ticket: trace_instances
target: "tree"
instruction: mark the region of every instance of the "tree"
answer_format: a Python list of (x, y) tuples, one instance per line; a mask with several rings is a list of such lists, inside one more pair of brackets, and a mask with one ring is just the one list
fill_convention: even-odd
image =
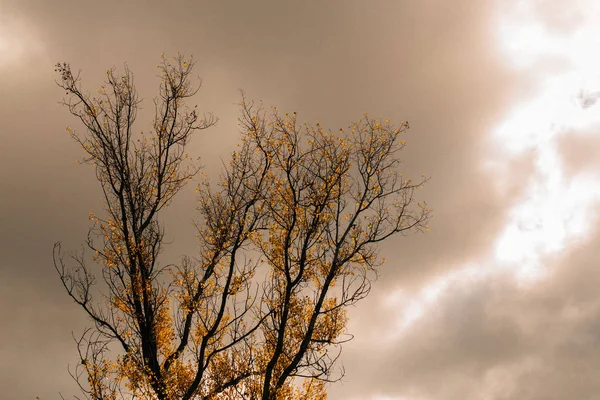
[(158, 260), (164, 244), (164, 231), (158, 219), (160, 212), (199, 170), (184, 151), (193, 133), (213, 126), (217, 120), (210, 114), (201, 118), (184, 103), (200, 89), (192, 83), (194, 61), (179, 55), (169, 61), (161, 56), (159, 97), (154, 101), (156, 113), (151, 133), (134, 134), (133, 127), (139, 102), (131, 71), (126, 67), (123, 77), (110, 70), (97, 98), (85, 93), (68, 63), (57, 64), (58, 85), (66, 91), (65, 105), (85, 126), (84, 134), (66, 128), (87, 154), (84, 161), (93, 165), (104, 196), (104, 214), (89, 214), (93, 224), (86, 241), (104, 283), (99, 285), (84, 253), (69, 253), (73, 266), (69, 268), (59, 242), (54, 245), (54, 265), (67, 292), (94, 323), (77, 341), (81, 361), (71, 373), (88, 399), (138, 398), (143, 399), (326, 399), (325, 383), (342, 377), (334, 369), (343, 342), (352, 337), (345, 332), (347, 308), (366, 296), (383, 260), (378, 257), (378, 244), (395, 235), (425, 229), (431, 211), (423, 204), (413, 205), (415, 192), (427, 179), (414, 182), (398, 173), (400, 151), (406, 146), (401, 137), (409, 124), (394, 125), (367, 117), (339, 132), (324, 132), (323, 127), (297, 123), (296, 113), (281, 115), (275, 108), (270, 114), (242, 96), (240, 124), (242, 133), (240, 146), (214, 186), (206, 178), (197, 188), (200, 219), (196, 225), (199, 249), (196, 257), (185, 256), (176, 264), (161, 266)]

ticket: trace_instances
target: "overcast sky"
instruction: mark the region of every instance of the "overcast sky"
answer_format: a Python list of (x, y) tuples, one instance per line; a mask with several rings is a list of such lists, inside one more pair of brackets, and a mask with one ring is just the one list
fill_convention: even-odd
[[(368, 113), (410, 123), (402, 165), (404, 175), (432, 177), (421, 195), (435, 211), (430, 233), (390, 239), (381, 252), (388, 260), (369, 298), (350, 311), (349, 331), (356, 338), (345, 346), (341, 360), (346, 372), (344, 379), (330, 388), (330, 399), (417, 400), (529, 400), (600, 399), (600, 231), (598, 224), (600, 177), (600, 8), (597, 1), (554, 0), (222, 1), (131, 1), (0, 0), (0, 386), (2, 399), (53, 399), (77, 393), (66, 369), (78, 360), (70, 331), (81, 332), (87, 319), (65, 294), (52, 266), (52, 244), (61, 239), (66, 248), (78, 249), (87, 234), (89, 210), (101, 210), (99, 188), (91, 168), (74, 163), (82, 153), (65, 132), (65, 126), (79, 126), (59, 102), (64, 94), (54, 83), (54, 63), (65, 60), (82, 71), (83, 85), (93, 91), (101, 84), (106, 68), (129, 63), (145, 107), (138, 117), (139, 130), (148, 129), (158, 82), (155, 68), (161, 52), (194, 54), (204, 86), (193, 101), (220, 118), (219, 125), (196, 136), (188, 153), (202, 157), (206, 174), (216, 173), (237, 142), (238, 89), (244, 89), (249, 97), (286, 112), (298, 111), (299, 119), (338, 130)], [(195, 251), (193, 232), (194, 189), (191, 185), (164, 215), (172, 258)]]

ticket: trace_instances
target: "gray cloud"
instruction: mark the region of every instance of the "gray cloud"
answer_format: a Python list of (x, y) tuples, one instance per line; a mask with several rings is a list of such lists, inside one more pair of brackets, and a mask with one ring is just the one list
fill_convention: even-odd
[[(495, 153), (488, 134), (514, 102), (534, 91), (528, 73), (511, 70), (496, 47), (493, 29), (498, 3), (472, 0), (373, 2), (351, 1), (307, 2), (139, 2), (0, 1), (0, 5), (13, 22), (0, 32), (21, 44), (18, 57), (0, 67), (3, 79), (0, 89), (0, 186), (6, 195), (0, 196), (0, 283), (1, 353), (0, 385), (6, 398), (58, 398), (57, 391), (75, 392), (65, 366), (77, 358), (70, 334), (87, 322), (63, 292), (51, 264), (52, 242), (63, 239), (65, 246), (76, 250), (87, 232), (89, 210), (99, 210), (99, 193), (90, 168), (73, 163), (81, 154), (63, 130), (76, 124), (58, 103), (62, 94), (53, 84), (53, 63), (64, 59), (82, 70), (84, 85), (92, 91), (100, 83), (106, 68), (126, 62), (133, 69), (145, 106), (138, 119), (140, 130), (147, 129), (156, 82), (154, 67), (160, 53), (194, 53), (204, 82), (197, 99), (201, 109), (215, 112), (221, 119), (219, 126), (197, 137), (189, 152), (202, 157), (208, 174), (216, 172), (236, 143), (238, 87), (246, 90), (249, 97), (286, 111), (298, 111), (300, 120), (319, 122), (334, 129), (347, 126), (365, 112), (411, 123), (404, 158), (405, 175), (433, 177), (421, 195), (436, 212), (429, 234), (396, 239), (384, 245), (383, 253), (389, 261), (370, 298), (350, 312), (351, 328), (357, 339), (346, 347), (342, 360), (348, 374), (342, 384), (331, 387), (331, 399), (368, 398), (377, 393), (439, 399), (480, 399), (486, 389), (490, 399), (594, 399), (599, 390), (593, 376), (598, 360), (595, 332), (598, 318), (595, 270), (598, 239), (593, 239), (557, 260), (548, 260), (554, 274), (532, 289), (520, 290), (508, 276), (455, 284), (417, 324), (392, 344), (376, 338), (379, 333), (390, 331), (392, 313), (380, 304), (396, 288), (411, 293), (441, 274), (488, 255), (512, 205), (520, 198), (531, 174), (533, 153), (515, 159), (502, 178), (484, 168), (486, 155)], [(191, 188), (164, 214), (169, 238), (176, 239), (166, 258), (195, 251), (192, 226), (194, 192)], [(597, 139), (583, 134), (566, 137), (560, 147), (569, 174), (597, 167)], [(541, 5), (547, 26), (563, 31), (574, 30), (581, 14), (556, 10), (557, 1)]]
[(597, 293), (599, 279), (597, 271), (600, 234), (597, 230), (592, 239), (582, 243), (559, 259), (547, 260), (549, 275), (532, 287), (521, 287), (508, 275), (491, 275), (476, 285), (460, 282), (452, 285), (420, 321), (391, 346), (369, 358), (368, 363), (376, 367), (364, 380), (368, 385), (364, 392), (375, 391), (389, 395), (412, 395), (425, 399), (558, 399), (571, 398), (596, 399), (600, 382), (596, 374), (600, 361), (599, 342), (600, 300)]

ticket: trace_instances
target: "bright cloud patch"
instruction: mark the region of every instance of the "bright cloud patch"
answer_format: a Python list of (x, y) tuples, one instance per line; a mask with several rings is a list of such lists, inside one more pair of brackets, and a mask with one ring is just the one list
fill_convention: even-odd
[(592, 208), (600, 197), (600, 173), (583, 173), (573, 176), (565, 175), (559, 139), (580, 130), (600, 134), (600, 29), (600, 8), (592, 1), (580, 4), (581, 18), (573, 28), (557, 30), (545, 23), (538, 7), (540, 2), (523, 1), (512, 4), (514, 8), (502, 10), (497, 29), (500, 47), (511, 66), (532, 76), (533, 95), (515, 106), (490, 135), (495, 152), (486, 156), (486, 169), (494, 175), (509, 179), (513, 161), (524, 154), (533, 156), (533, 170), (521, 198), (510, 211), (509, 218), (499, 236), (493, 244), (490, 259), (460, 268), (431, 282), (423, 288), (417, 296), (399, 291), (389, 296), (386, 305), (392, 310), (400, 310), (397, 325), (393, 328), (390, 339), (397, 338), (418, 321), (450, 288), (459, 285), (476, 285), (480, 279), (495, 274), (509, 272), (519, 284), (533, 284), (547, 274), (543, 259), (564, 250), (590, 230)]
[(32, 27), (13, 15), (0, 15), (0, 68), (11, 67), (27, 62), (32, 56), (38, 54), (42, 48), (40, 41)]
[[(496, 244), (495, 262), (514, 270), (521, 281), (535, 279), (543, 276), (542, 258), (563, 249), (589, 230), (589, 213), (600, 192), (600, 176), (581, 175), (565, 177), (558, 137), (582, 130), (600, 132), (600, 105), (597, 101), (600, 93), (600, 54), (598, 50), (600, 31), (600, 11), (594, 2), (585, 5), (582, 24), (561, 34), (554, 32), (537, 17), (535, 6), (539, 2), (522, 2), (514, 9), (508, 11), (499, 21), (500, 39), (514, 68), (522, 68), (525, 64), (542, 73), (536, 74), (538, 91), (533, 97), (516, 106), (509, 116), (493, 133), (498, 147), (504, 149), (507, 162), (524, 152), (533, 152), (535, 171), (522, 202), (514, 207), (511, 218)], [(559, 61), (557, 71), (543, 73), (542, 63), (555, 58)]]

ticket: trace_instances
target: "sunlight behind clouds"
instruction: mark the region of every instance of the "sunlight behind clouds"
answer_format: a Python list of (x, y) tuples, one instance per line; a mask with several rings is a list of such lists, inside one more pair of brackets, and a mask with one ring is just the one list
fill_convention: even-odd
[(0, 15), (0, 68), (13, 67), (28, 61), (42, 51), (42, 47), (39, 38), (34, 29), (22, 20), (13, 15)]
[[(431, 310), (451, 286), (453, 290), (462, 285), (476, 285), (478, 280), (496, 274), (510, 273), (519, 285), (531, 285), (544, 277), (548, 271), (543, 262), (545, 257), (556, 255), (586, 235), (591, 227), (593, 208), (600, 198), (600, 171), (582, 173), (572, 176), (565, 175), (559, 139), (579, 131), (595, 135), (600, 133), (600, 24), (600, 7), (592, 1), (579, 2), (582, 19), (573, 29), (553, 31), (543, 20), (538, 8), (541, 2), (522, 1), (513, 3), (511, 9), (503, 8), (498, 19), (497, 29), (499, 45), (510, 67), (529, 74), (532, 78), (533, 95), (516, 104), (490, 134), (494, 153), (485, 155), (483, 165), (487, 174), (499, 177), (499, 182), (516, 173), (513, 162), (524, 155), (532, 155), (533, 171), (519, 200), (510, 210), (508, 219), (492, 247), (489, 259), (481, 261), (477, 260), (435, 279), (420, 290), (417, 294), (398, 291), (389, 296), (383, 305), (399, 313), (396, 324), (387, 337), (392, 340), (396, 339)], [(552, 68), (541, 68), (550, 61)]]
[(600, 193), (600, 177), (585, 175), (565, 177), (558, 138), (576, 131), (587, 130), (592, 132), (600, 130), (600, 106), (595, 95), (600, 92), (600, 54), (597, 50), (600, 44), (600, 11), (595, 4), (583, 4), (585, 17), (581, 24), (570, 32), (560, 34), (550, 31), (536, 15), (533, 2), (520, 2), (516, 10), (509, 11), (499, 19), (500, 40), (514, 68), (523, 68), (522, 60), (529, 60), (534, 71), (538, 69), (542, 60), (557, 57), (561, 59), (561, 66), (556, 72), (536, 73), (538, 91), (534, 97), (517, 105), (506, 120), (493, 133), (494, 139), (508, 161), (524, 152), (533, 152), (535, 170), (521, 202), (513, 208), (510, 220), (496, 243), (495, 261), (506, 268), (514, 270), (518, 279), (524, 281), (541, 278), (544, 274), (541, 258), (562, 250), (574, 240), (583, 236), (589, 229), (589, 214)]

